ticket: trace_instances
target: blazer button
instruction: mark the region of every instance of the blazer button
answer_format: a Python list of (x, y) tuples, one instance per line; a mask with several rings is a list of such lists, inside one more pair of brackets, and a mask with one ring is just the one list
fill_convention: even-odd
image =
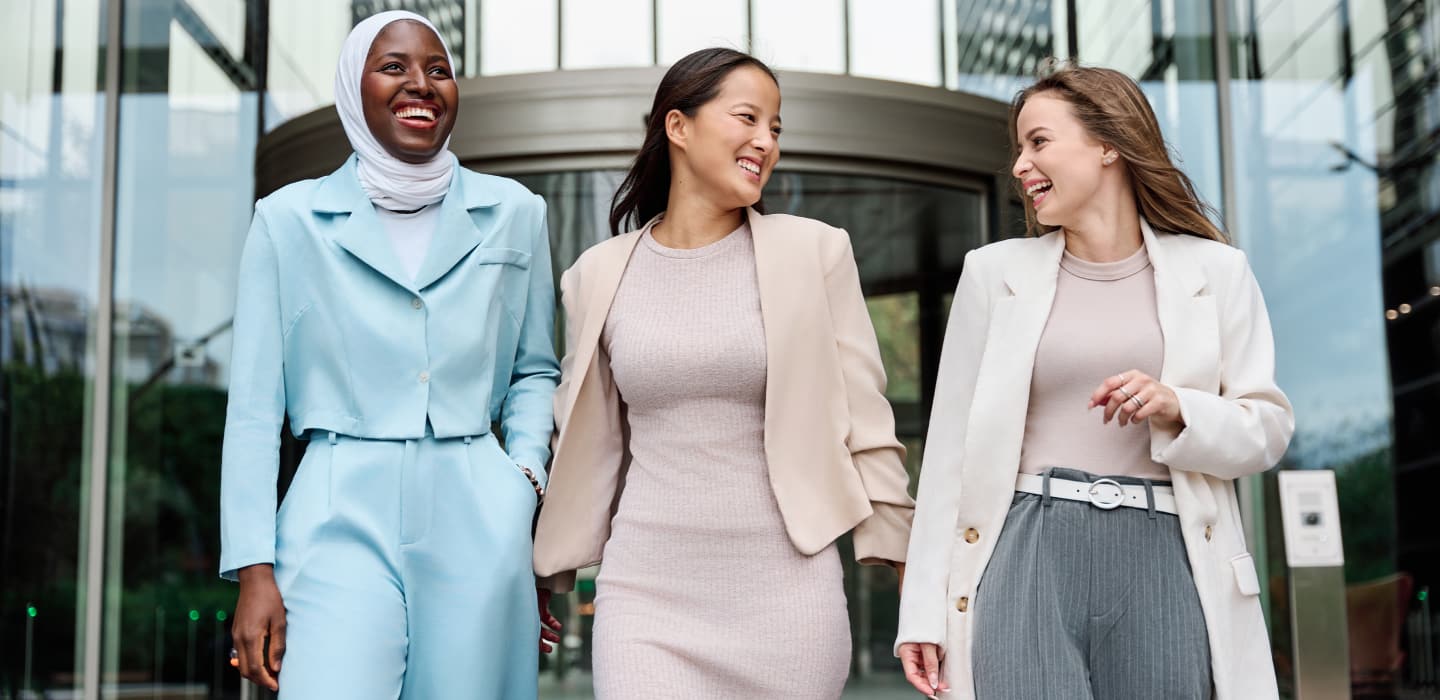
[(965, 531), (964, 536), (965, 541), (972, 544), (976, 543), (980, 538), (979, 532), (974, 528), (970, 528)]
[(1211, 541), (1213, 531), (1211, 525), (1206, 525), (1204, 532), (1204, 536), (1207, 541)]
[(962, 613), (967, 612), (968, 608), (968, 597), (964, 596), (958, 598), (956, 602), (956, 609)]
[(428, 371), (422, 371), (418, 377), (419, 382), (423, 384), (428, 383), (430, 376)]
[(421, 309), (423, 306), (422, 300), (418, 297), (412, 299), (412, 307), (417, 310)]

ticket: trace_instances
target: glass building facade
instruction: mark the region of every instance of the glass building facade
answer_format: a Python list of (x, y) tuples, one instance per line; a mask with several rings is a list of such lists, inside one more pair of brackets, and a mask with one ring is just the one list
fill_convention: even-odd
[[(1438, 0), (613, 0), (312, 0), (13, 0), (0, 4), (0, 38), (18, 59), (0, 83), (0, 698), (240, 697), (241, 683), (226, 661), (235, 588), (217, 579), (219, 462), (238, 257), (255, 199), (293, 179), (328, 173), (348, 151), (329, 104), (338, 48), (353, 23), (377, 10), (404, 7), (430, 16), (452, 46), (466, 101), (453, 147), (469, 166), (514, 177), (548, 199), (556, 273), (604, 236), (608, 202), (640, 137), (641, 116), (661, 67), (695, 49), (719, 44), (750, 51), (779, 69), (786, 107), (785, 154), (765, 196), (770, 209), (819, 218), (851, 231), (912, 473), (918, 472), (947, 307), (967, 250), (1023, 231), (1008, 175), (1004, 104), (1051, 55), (1119, 69), (1141, 81), (1180, 160), (1250, 258), (1272, 312), (1280, 383), (1296, 404), (1297, 436), (1280, 469), (1335, 470), (1345, 542), (1346, 610), (1350, 671), (1357, 697), (1433, 697), (1440, 693), (1440, 619), (1429, 593), (1440, 585), (1440, 534), (1427, 497), (1440, 483), (1440, 9)], [(1295, 644), (1275, 472), (1240, 485), (1283, 693), (1294, 688)], [(902, 686), (889, 650), (895, 627), (896, 583), (891, 571), (847, 565), (856, 698)], [(586, 697), (592, 584), (581, 587), (556, 605), (569, 623), (563, 652), (542, 662), (542, 697)], [(281, 462), (293, 470), (302, 447), (287, 438)], [(606, 132), (575, 128), (590, 121), (620, 125)]]

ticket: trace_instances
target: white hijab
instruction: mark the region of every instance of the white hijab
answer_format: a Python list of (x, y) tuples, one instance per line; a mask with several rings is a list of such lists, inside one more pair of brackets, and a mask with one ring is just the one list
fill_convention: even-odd
[(357, 174), (362, 188), (374, 204), (390, 210), (413, 210), (441, 201), (448, 192), (456, 161), (449, 149), (449, 137), (438, 153), (427, 162), (414, 164), (403, 161), (389, 154), (369, 130), (364, 117), (360, 85), (366, 58), (377, 35), (390, 23), (403, 20), (416, 21), (431, 29), (440, 40), (452, 65), (453, 57), (440, 32), (423, 16), (407, 11), (386, 11), (371, 16), (356, 25), (343, 43), (335, 77), (335, 100), (344, 130), (358, 158)]

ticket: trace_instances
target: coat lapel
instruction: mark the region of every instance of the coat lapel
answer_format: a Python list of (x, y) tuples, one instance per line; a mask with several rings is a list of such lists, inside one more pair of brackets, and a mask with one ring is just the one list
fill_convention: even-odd
[(341, 168), (325, 178), (318, 189), (312, 207), (315, 212), (348, 215), (333, 238), (334, 242), (366, 265), (413, 293), (415, 288), (402, 270), (397, 257), (372, 204), (361, 188), (356, 171), (357, 158), (353, 154)]
[(999, 298), (993, 307), (981, 369), (978, 374), (973, 405), (993, 408), (972, 413), (967, 439), (967, 451), (979, 458), (966, 461), (966, 478), (983, 483), (974, 493), (989, 493), (1012, 489), (1018, 465), (1036, 351), (1054, 301), (1060, 259), (1064, 249), (1063, 235), (1055, 232), (1019, 249), (1024, 253), (1011, 258), (1002, 274), (1011, 295)]
[(787, 277), (786, 263), (794, 264), (784, 254), (782, 232), (774, 229), (773, 222), (752, 208), (747, 208), (747, 220), (751, 229), (757, 278), (757, 283), (766, 350), (766, 427), (767, 445), (776, 433), (775, 426), (784, 424), (785, 417), (778, 414), (785, 403), (777, 393), (783, 390), (780, 384), (796, 376), (790, 363), (808, 356), (807, 352), (797, 350), (792, 335), (796, 328), (793, 311), (794, 293), (781, 288)]
[(491, 208), (500, 203), (500, 198), (477, 178), (467, 184), (463, 169), (457, 165), (450, 190), (441, 204), (440, 222), (428, 251), (414, 282), (415, 289), (424, 289), (437, 281), (452, 269), (493, 231), (496, 219), (490, 212), (473, 213), (477, 210)]
[(571, 370), (580, 373), (571, 384), (570, 395), (563, 398), (562, 413), (566, 425), (577, 398), (585, 386), (603, 328), (628, 262), (644, 230), (648, 229), (652, 222), (639, 231), (623, 234), (615, 244), (596, 248), (593, 254), (601, 257), (585, 267), (594, 273), (594, 280), (582, 280), (577, 289), (582, 296), (579, 302), (584, 311), (581, 320), (582, 325), (574, 348), (566, 348), (566, 352), (575, 352), (575, 358)]
[(1175, 234), (1156, 234), (1148, 223), (1142, 219), (1141, 227), (1154, 275), (1158, 318), (1164, 342), (1163, 361), (1160, 381), (1166, 385), (1213, 390), (1214, 375), (1219, 365), (1219, 332), (1217, 312), (1212, 296), (1202, 293), (1205, 289), (1205, 276), (1178, 248)]
[(463, 170), (457, 165), (450, 190), (441, 204), (440, 220), (425, 259), (415, 279), (410, 280), (401, 267), (392, 244), (371, 202), (360, 186), (356, 172), (357, 157), (352, 155), (342, 167), (327, 177), (317, 190), (312, 206), (315, 212), (349, 215), (334, 236), (335, 243), (368, 266), (413, 293), (437, 281), (482, 241), (489, 229), (479, 228), (470, 214), (471, 210), (492, 207), (499, 203), (499, 198), (486, 188), (478, 186), (466, 188)]

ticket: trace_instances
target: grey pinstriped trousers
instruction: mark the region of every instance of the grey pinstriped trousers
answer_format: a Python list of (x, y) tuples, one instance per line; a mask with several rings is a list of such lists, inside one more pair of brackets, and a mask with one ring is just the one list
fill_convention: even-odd
[[(1128, 507), (1104, 510), (1088, 504), (1017, 492), (975, 598), (976, 628), (973, 646), (974, 681), (978, 700), (1092, 699), (1097, 700), (1208, 700), (1213, 692), (1206, 628), (1176, 516)], [(1056, 468), (1049, 473), (1056, 478), (1091, 481), (1101, 478), (1082, 471)], [(1109, 477), (1122, 484), (1144, 484), (1144, 479)]]

